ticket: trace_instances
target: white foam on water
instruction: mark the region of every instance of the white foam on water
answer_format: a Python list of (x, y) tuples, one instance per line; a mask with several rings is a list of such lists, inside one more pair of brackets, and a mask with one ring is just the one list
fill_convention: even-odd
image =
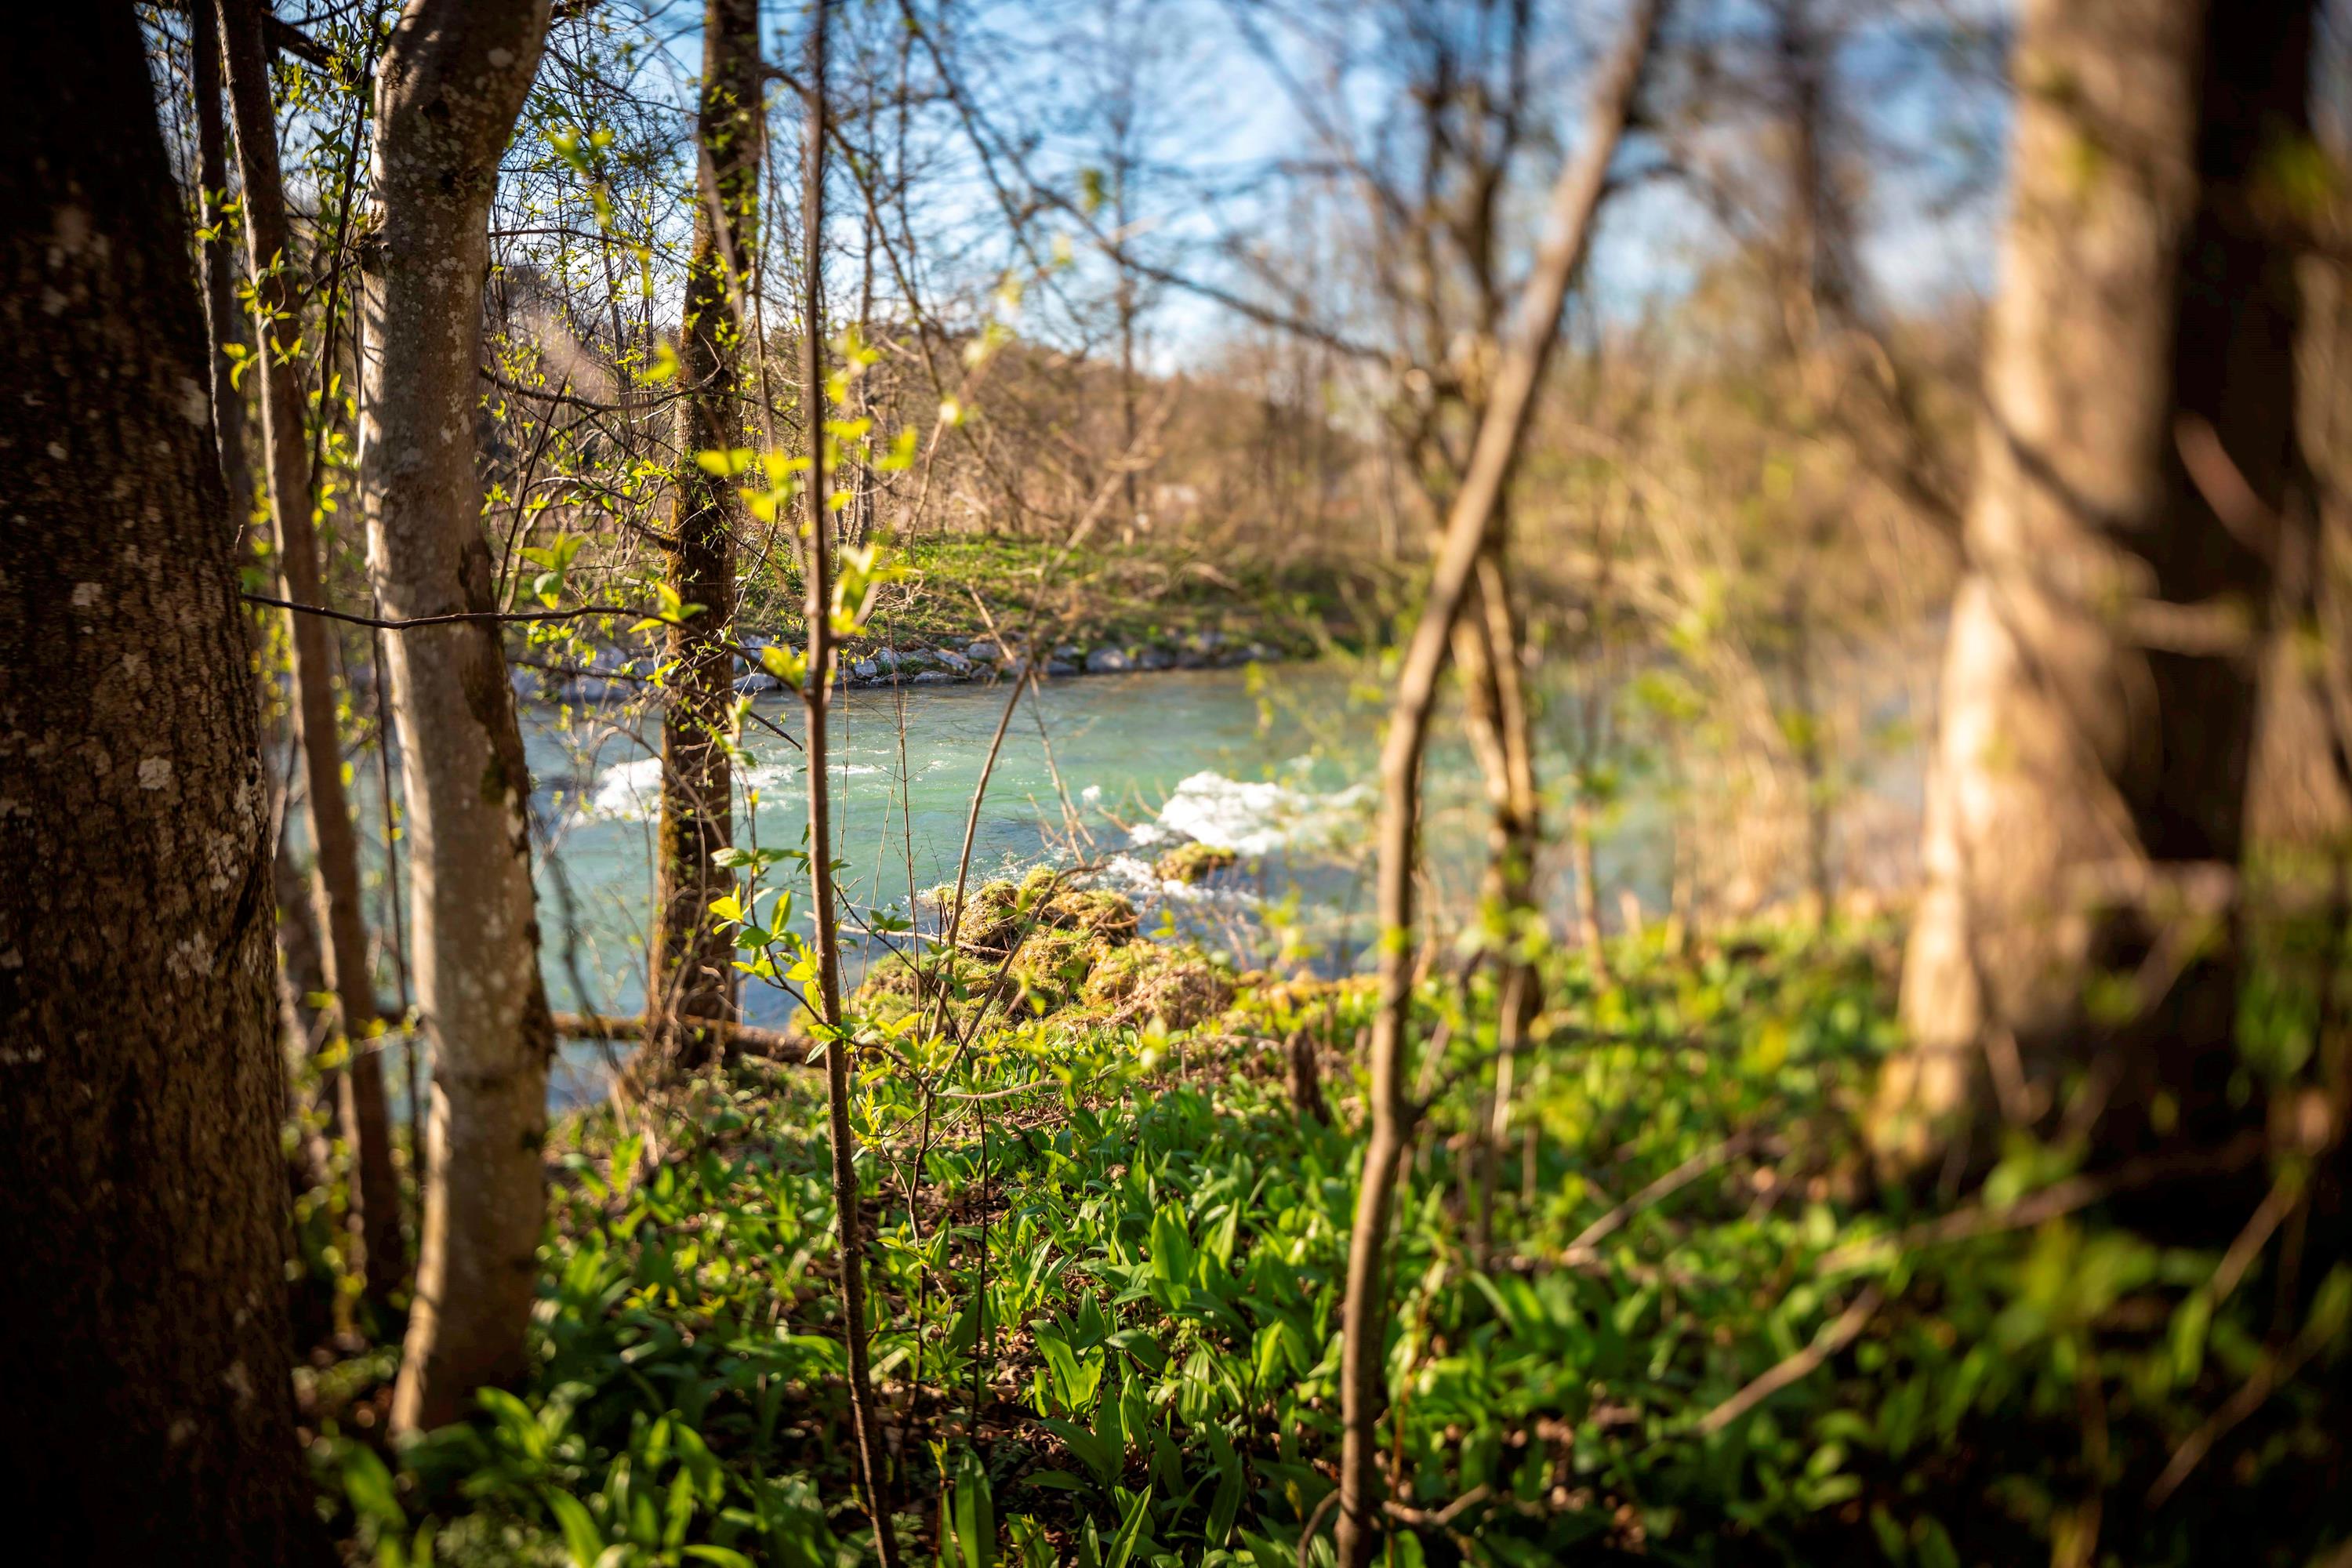
[(758, 763), (744, 770), (740, 782), (743, 788), (758, 790), (765, 796), (780, 792), (796, 776), (796, 770), (790, 762)]
[(1125, 895), (1140, 907), (1154, 902), (1178, 904), (1223, 902), (1250, 907), (1257, 901), (1246, 889), (1209, 888), (1160, 878), (1150, 860), (1132, 855), (1116, 853), (1104, 861), (1092, 881), (1097, 887)]
[(1136, 845), (1151, 845), (1181, 837), (1245, 856), (1263, 856), (1282, 850), (1326, 848), (1362, 828), (1364, 812), (1375, 796), (1370, 787), (1360, 784), (1337, 792), (1317, 793), (1274, 781), (1238, 781), (1206, 770), (1181, 780), (1153, 822), (1139, 826), (1129, 836)]
[(598, 774), (594, 791), (580, 812), (583, 816), (608, 820), (643, 820), (657, 808), (662, 773), (662, 759), (656, 755), (637, 758), (604, 768)]
[[(648, 820), (658, 813), (662, 774), (662, 759), (656, 755), (635, 758), (603, 768), (597, 775), (593, 791), (582, 805), (578, 814), (582, 819), (621, 822)], [(754, 764), (738, 774), (739, 787), (756, 789), (772, 798), (764, 804), (786, 804), (781, 794), (797, 773), (791, 763), (766, 763)]]

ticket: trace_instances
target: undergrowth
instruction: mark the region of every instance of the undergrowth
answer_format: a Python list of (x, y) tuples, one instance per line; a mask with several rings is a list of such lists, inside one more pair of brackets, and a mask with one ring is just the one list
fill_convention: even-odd
[[(2342, 1385), (2352, 1274), (2254, 1267), (2221, 1287), (2219, 1253), (2162, 1246), (2071, 1200), (2067, 1152), (2020, 1143), (1977, 1194), (1937, 1209), (1878, 1186), (1850, 1131), (1893, 1029), (1887, 933), (1819, 939), (1791, 929), (1693, 958), (1629, 942), (1599, 988), (1572, 954), (1548, 959), (1546, 999), (1500, 1153), (1489, 1135), (1493, 1004), (1477, 980), (1431, 981), (1417, 997), (1423, 1036), (1446, 1042), (1420, 1083), (1431, 1104), (1400, 1191), (1384, 1446), (1397, 1523), (1391, 1563), (1527, 1564), (1639, 1558), (1671, 1563), (2305, 1563), (2346, 1529)], [(968, 1050), (898, 1044), (860, 1056), (856, 1114), (872, 1227), (873, 1351), (905, 1542), (919, 1562), (1287, 1566), (1331, 1560), (1327, 1501), (1338, 1447), (1339, 1308), (1360, 1142), (1352, 1058), (1371, 1002), (1363, 984), (1256, 975), (1189, 1031), (1060, 979), (996, 1010)], [(821, 1084), (800, 1069), (750, 1064), (620, 1121), (602, 1108), (561, 1127), (530, 1381), (392, 1456), (322, 1396), (314, 1448), (327, 1509), (355, 1555), (385, 1563), (853, 1564), (869, 1554), (847, 1447)], [(2312, 1027), (2306, 998), (2254, 987), (2273, 1037)], [(1291, 1046), (1318, 1060), (1330, 1121), (1294, 1099)], [(2176, 1493), (2150, 1494), (2201, 1431), (2211, 1437)], [(947, 1093), (926, 1102), (909, 1084), (944, 1070)], [(1136, 967), (1124, 939), (1085, 960)]]

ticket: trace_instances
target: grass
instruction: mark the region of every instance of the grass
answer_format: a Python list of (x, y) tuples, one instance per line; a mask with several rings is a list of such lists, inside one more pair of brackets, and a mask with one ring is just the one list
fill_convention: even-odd
[[(1504, 1159), (1486, 1159), (1492, 1005), (1479, 983), (1432, 982), (1415, 999), (1422, 1032), (1449, 1040), (1399, 1201), (1384, 1442), (1394, 1499), (1410, 1511), (1393, 1563), (1958, 1563), (2065, 1561), (2305, 1564), (2346, 1529), (2340, 1387), (2352, 1275), (2286, 1283), (2257, 1268), (2217, 1300), (2214, 1254), (2158, 1245), (2085, 1207), (2011, 1227), (1990, 1206), (1942, 1246), (1899, 1239), (1927, 1211), (1878, 1186), (1849, 1129), (1893, 1029), (1888, 933), (1767, 931), (1705, 957), (1626, 945), (1603, 988), (1567, 952), (1546, 959), (1546, 1001)], [(855, 1112), (875, 1227), (873, 1352), (915, 1562), (1291, 1566), (1338, 1456), (1338, 1311), (1360, 1143), (1351, 1047), (1370, 1006), (1362, 983), (1223, 974), (1220, 1007), (1181, 1030), (1118, 981), (1214, 960), (1159, 951), (1076, 909), (1031, 914), (1011, 955), (1019, 990), (960, 1056), (877, 1023), (898, 1057), (862, 1056)], [(750, 1067), (656, 1109), (653, 1142), (599, 1109), (562, 1127), (530, 1383), (393, 1457), (352, 1424), (369, 1394), (357, 1375), (315, 1411), (322, 1497), (352, 1552), (385, 1563), (850, 1563), (865, 1559), (846, 1444), (821, 1085), (800, 1070)], [(2162, 1468), (2291, 1343), (2315, 1371), (2258, 1403), (2164, 1509), (2144, 1501)], [(1987, 1190), (2004, 1205), (2066, 1176), (2065, 1152), (2020, 1145)], [(1858, 1315), (1813, 1368), (1717, 1430), (1708, 1415)], [(1290, 1097), (1286, 1044), (1301, 1035), (1318, 1054), (1334, 1121), (1301, 1114)], [(922, 1102), (909, 1086), (918, 1069), (992, 1099)], [(960, 1005), (972, 1022), (1003, 959), (976, 963)], [(2310, 1022), (2275, 986), (2262, 993), (2272, 1028)], [(886, 980), (865, 998), (876, 1020), (907, 1013)], [(2098, 1555), (2063, 1555), (2095, 1528)]]
[[(1276, 565), (1245, 560), (1203, 561), (1192, 552), (1154, 544), (1083, 546), (1065, 558), (1057, 543), (998, 535), (933, 533), (894, 548), (909, 574), (886, 588), (868, 622), (868, 635), (909, 643), (960, 643), (989, 633), (975, 596), (1005, 635), (1016, 635), (1034, 621), (1055, 641), (1092, 648), (1161, 647), (1174, 652), (1189, 639), (1213, 633), (1237, 647), (1254, 642), (1294, 658), (1317, 652), (1329, 639), (1353, 644), (1370, 636), (1361, 606), (1380, 597), (1374, 587), (1348, 571), (1305, 562)], [(782, 624), (798, 617), (799, 588), (777, 562), (765, 578), (746, 589), (751, 619)]]

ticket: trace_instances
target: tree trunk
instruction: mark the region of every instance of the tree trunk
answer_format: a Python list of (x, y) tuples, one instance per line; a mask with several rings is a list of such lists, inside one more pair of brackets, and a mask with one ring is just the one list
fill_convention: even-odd
[[(681, 457), (669, 583), (683, 602), (702, 609), (667, 633), (672, 672), (666, 697), (656, 925), (649, 965), (648, 1016), (666, 1020), (729, 1019), (735, 1014), (737, 985), (731, 942), (715, 925), (709, 906), (733, 888), (733, 874), (714, 865), (713, 855), (732, 845), (730, 730), (733, 668), (735, 479), (700, 468), (698, 454), (738, 447), (743, 439), (739, 364), (744, 336), (740, 302), (757, 243), (757, 197), (764, 121), (757, 0), (707, 0), (693, 247), (687, 283), (678, 374), (690, 391), (681, 405)], [(710, 1031), (666, 1027), (656, 1047), (664, 1067), (692, 1071), (724, 1053)]]
[(1382, 1268), (1399, 1163), (1416, 1112), (1405, 1089), (1412, 982), (1420, 768), (1437, 687), (1456, 622), (1469, 598), (1490, 524), (1504, 494), (1554, 342), (1568, 288), (1581, 261), (1613, 154), (1633, 100), (1660, 8), (1659, 0), (1638, 0), (1623, 42), (1603, 73), (1590, 117), (1587, 140), (1555, 185), (1550, 214), (1555, 230), (1541, 248), (1519, 301), (1517, 336), (1500, 356), (1491, 399), (1448, 520), (1426, 605), (1407, 651), (1382, 753), (1378, 874), (1379, 999), (1369, 1055), (1370, 1125), (1351, 1229), (1343, 1321), (1342, 1425), (1338, 1542), (1341, 1568), (1367, 1568), (1378, 1546), (1382, 1511), (1376, 1425), (1386, 1402), (1387, 1288)]
[[(1121, 481), (1125, 511), (1122, 525), (1123, 539), (1131, 543), (1141, 521), (1139, 473), (1135, 467), (1139, 429), (1136, 362), (1137, 289), (1132, 268), (1121, 256), (1117, 261), (1116, 309), (1119, 352), (1118, 371), (1122, 475)], [(1114, 184), (1114, 224), (1121, 250), (1131, 242), (1131, 219), (1129, 208), (1130, 163), (1122, 148)]]
[[(1802, 786), (1806, 889), (1811, 920), (1817, 929), (1825, 928), (1832, 916), (1836, 893), (1832, 863), (1830, 791), (1823, 731), (1828, 719), (1822, 710), (1814, 662), (1812, 613), (1807, 590), (1801, 579), (1789, 593), (1784, 616), (1789, 640), (1790, 678), (1792, 706), (1789, 729)], [(1809, 570), (1819, 551), (1809, 548), (1799, 571)]]
[(213, 5), (199, 0), (190, 7), (192, 70), (197, 132), (201, 222), (211, 237), (200, 241), (198, 250), (204, 289), (210, 400), (214, 410), (216, 448), (233, 523), (241, 528), (253, 504), (253, 481), (247, 447), (243, 405), (225, 345), (245, 342), (244, 321), (236, 303), (234, 246), (228, 236), (223, 209), (227, 192), (226, 140), (223, 117), (223, 61), (218, 13)]
[(1580, 942), (1586, 953), (1588, 968), (1596, 984), (1610, 983), (1601, 916), (1592, 804), (1580, 789), (1569, 806), (1569, 840), (1570, 865), (1574, 884), (1574, 904)]
[(1539, 1002), (1538, 979), (1527, 945), (1543, 926), (1534, 892), (1534, 873), (1541, 830), (1530, 721), (1520, 675), (1520, 624), (1507, 584), (1507, 508), (1499, 503), (1477, 566), (1477, 583), (1454, 629), (1454, 657), (1465, 695), (1465, 715), (1489, 800), (1488, 860), (1481, 893), (1481, 918), (1488, 926), (1497, 969), (1496, 1058), (1486, 1148), (1477, 1155), (1479, 1196), (1475, 1253), (1483, 1260), (1491, 1240), (1502, 1151), (1509, 1136), (1517, 1067)]
[(313, 1116), (333, 1117), (333, 1082), (319, 1083), (325, 1107), (306, 1100), (299, 1092), (304, 1066), (312, 1061), (333, 1024), (331, 1014), (322, 1014), (312, 1000), (327, 991), (323, 949), (314, 918), (310, 879), (289, 853), (281, 830), (271, 855), (278, 968), (277, 1001), (289, 1082), (288, 1106), (301, 1127), (290, 1173), (302, 1189), (326, 1186), (333, 1178), (333, 1160), (325, 1135), (311, 1125)]
[[(314, 858), (312, 898), (325, 935), (326, 979), (336, 1002), (346, 1059), (334, 1069), (340, 1128), (352, 1151), (352, 1240), (369, 1300), (383, 1304), (404, 1280), (405, 1258), (380, 1057), (364, 1044), (377, 1025), (354, 826), (344, 784), (328, 623), (318, 616), (287, 613), (295, 738), (303, 763), (305, 811)], [(278, 321), (289, 321), (299, 340), (301, 305), (276, 137), (261, 0), (219, 0), (219, 19), (243, 184), (243, 213), (254, 291), (268, 496), (285, 595), (299, 605), (324, 605), (304, 415), (306, 401), (294, 364), (282, 356)]]
[(1322, 1085), (1318, 1038), (1320, 1025), (1314, 1026), (1303, 1025), (1290, 1032), (1286, 1041), (1289, 1093), (1294, 1110), (1303, 1119), (1327, 1127), (1332, 1120)]
[(803, 67), (807, 110), (803, 209), (803, 274), (800, 304), (802, 419), (809, 460), (803, 489), (806, 537), (804, 615), (808, 643), (803, 686), (812, 904), (819, 1037), (824, 1040), (833, 1184), (841, 1244), (840, 1290), (848, 1388), (857, 1457), (880, 1564), (896, 1568), (899, 1556), (891, 1518), (889, 1478), (875, 1408), (868, 1358), (861, 1194), (850, 1116), (851, 1078), (848, 1044), (838, 1034), (842, 1019), (840, 970), (832, 860), (826, 719), (835, 650), (831, 632), (831, 552), (827, 537), (829, 484), (824, 428), (826, 401), (822, 263), (827, 120), (825, 8), (812, 6)]
[(39, 1505), (18, 1510), (10, 1560), (23, 1563), (323, 1562), (294, 1428), (285, 1284), (286, 1185), (277, 1143), (285, 1085), (274, 1043), (268, 815), (226, 497), (209, 412), (204, 324), (132, 7), (34, 7), (17, 16), (0, 70), (0, 252), (6, 326), (0, 347), (11, 395), (0, 415), (0, 487), (10, 513), (0, 544), (0, 1291), (8, 1302), (10, 1409), (0, 1453), (12, 1489)]
[[(406, 629), (388, 640), (411, 849), (412, 960), (423, 1028), (436, 1061), (426, 1143), (426, 1194), (415, 1294), (391, 1422), (396, 1432), (442, 1425), (470, 1411), (478, 1389), (520, 1374), (544, 1211), (545, 1093), (554, 1037), (541, 975), (530, 840), (530, 776), (495, 624), (475, 621)], [(367, 322), (360, 474), (377, 600), (389, 618), (493, 612), (492, 561), (479, 527), (483, 491), (477, 469), (477, 422), (488, 217), (500, 157), (537, 65), (548, 22), (549, 0), (409, 0), (379, 68), (373, 166), (375, 227), (364, 260)]]
[[(2019, 31), (2013, 205), (1988, 349), (1977, 489), (1965, 532), (1969, 565), (1953, 613), (1924, 846), (1928, 887), (1906, 952), (1902, 1006), (1914, 1045), (1884, 1077), (1873, 1131), (1894, 1163), (1916, 1166), (1986, 1115), (1990, 1083), (2013, 1119), (2044, 1114), (2060, 1068), (2088, 1067), (2089, 1098), (2067, 1110), (2114, 1154), (2151, 1142), (2158, 1094), (2178, 1107), (2175, 1136), (2200, 1137), (2229, 1119), (2237, 973), (2225, 910), (2232, 895), (2199, 896), (2240, 860), (2261, 630), (2271, 607), (2270, 551), (2290, 555), (2279, 528), (2299, 526), (2294, 349), (2298, 307), (2290, 254), (2257, 226), (2264, 155), (2304, 129), (2311, 20), (2302, 5), (2251, 6), (2212, 16), (2198, 0), (2035, 0)], [(2179, 977), (2133, 998), (2124, 1017), (2084, 1005), (2098, 976), (2167, 973), (2179, 952)], [(2236, 488), (2248, 514), (2223, 519), (2208, 497)]]
[[(244, 319), (236, 303), (236, 265), (225, 212), (228, 188), (220, 17), (215, 5), (200, 2), (190, 6), (192, 71), (197, 132), (200, 225), (211, 235), (197, 245), (207, 335), (206, 354), (215, 445), (231, 520), (239, 535), (234, 559), (245, 560), (242, 531), (250, 513), (254, 489), (246, 442), (243, 402), (225, 345), (245, 342)], [(302, 1128), (289, 1173), (301, 1190), (322, 1185), (332, 1177), (327, 1140), (308, 1122), (311, 1109), (295, 1095), (295, 1078), (321, 1038), (308, 998), (327, 989), (307, 879), (289, 858), (280, 833), (272, 845), (273, 883), (278, 910), (279, 1016), (288, 1055), (289, 1114)], [(257, 654), (262, 639), (248, 636)]]

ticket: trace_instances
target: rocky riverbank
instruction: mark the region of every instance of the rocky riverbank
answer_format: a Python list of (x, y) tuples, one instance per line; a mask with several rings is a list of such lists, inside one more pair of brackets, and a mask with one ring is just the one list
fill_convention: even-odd
[[(1293, 658), (1290, 650), (1205, 629), (1161, 638), (1093, 644), (1065, 642), (1033, 651), (994, 637), (903, 639), (896, 646), (867, 640), (843, 645), (835, 679), (849, 689), (990, 683), (1018, 675), (1032, 658), (1038, 660), (1037, 674), (1049, 679), (1229, 668)], [(582, 643), (571, 658), (519, 663), (513, 674), (517, 693), (527, 700), (599, 702), (633, 697), (651, 684), (656, 655), (626, 647)], [(784, 682), (761, 666), (758, 656), (767, 647), (793, 647), (785, 638), (748, 632), (740, 637), (735, 689), (741, 694), (755, 695), (784, 689)]]

